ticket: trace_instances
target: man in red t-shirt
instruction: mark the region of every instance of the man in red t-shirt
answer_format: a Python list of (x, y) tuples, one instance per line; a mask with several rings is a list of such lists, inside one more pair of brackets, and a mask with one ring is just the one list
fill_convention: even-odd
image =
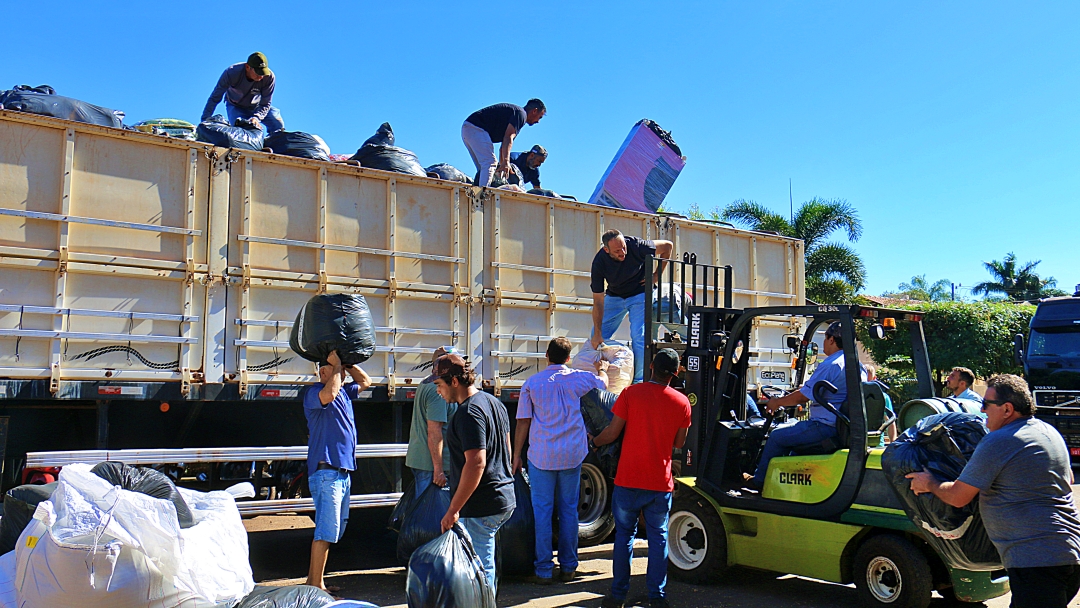
[(592, 441), (593, 445), (607, 445), (625, 432), (612, 500), (612, 509), (616, 523), (616, 537), (613, 553), (613, 581), (610, 595), (603, 600), (603, 608), (622, 608), (629, 590), (632, 546), (637, 530), (639, 512), (644, 515), (649, 548), (646, 580), (651, 608), (666, 607), (665, 591), (668, 553), (667, 546), (668, 522), (673, 486), (671, 471), (671, 456), (673, 448), (683, 447), (691, 420), (691, 405), (685, 396), (668, 385), (679, 369), (679, 356), (673, 349), (662, 349), (652, 358), (650, 381), (628, 387), (619, 396), (613, 408), (613, 417), (609, 426)]

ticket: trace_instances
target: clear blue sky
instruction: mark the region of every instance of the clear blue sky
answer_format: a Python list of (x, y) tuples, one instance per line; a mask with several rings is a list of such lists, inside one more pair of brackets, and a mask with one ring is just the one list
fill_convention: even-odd
[(468, 113), (490, 103), (541, 97), (550, 115), (521, 135), (521, 146), (543, 143), (551, 153), (542, 170), (545, 187), (587, 199), (633, 123), (647, 116), (673, 132), (689, 161), (664, 205), (681, 212), (696, 201), (705, 211), (745, 197), (786, 212), (790, 177), (796, 205), (813, 197), (844, 198), (860, 210), (866, 233), (855, 246), (867, 263), (870, 293), (881, 293), (919, 273), (969, 286), (988, 277), (980, 263), (1014, 251), (1021, 261), (1041, 259), (1040, 273), (1055, 276), (1066, 291), (1080, 281), (1080, 206), (1078, 202), (1080, 63), (1080, 3), (928, 2), (474, 3), (288, 3), (269, 0), (250, 5), (196, 2), (154, 10), (123, 1), (100, 8), (58, 0), (44, 8), (27, 3), (7, 2), (0, 86), (49, 83), (62, 94), (125, 111), (130, 122), (161, 116), (195, 121), (221, 70), (257, 49), (266, 53), (279, 81), (274, 99), (290, 129), (319, 133), (337, 153), (352, 153), (384, 120), (392, 123), (401, 146), (415, 151), (425, 165), (443, 161), (471, 170), (458, 131)]

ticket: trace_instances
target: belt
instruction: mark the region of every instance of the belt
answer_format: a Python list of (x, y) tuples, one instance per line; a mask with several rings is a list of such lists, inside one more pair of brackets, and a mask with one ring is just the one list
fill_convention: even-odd
[(335, 467), (328, 463), (324, 462), (319, 462), (317, 466), (317, 470), (334, 470), (344, 474), (346, 474), (350, 471), (346, 470), (348, 469)]

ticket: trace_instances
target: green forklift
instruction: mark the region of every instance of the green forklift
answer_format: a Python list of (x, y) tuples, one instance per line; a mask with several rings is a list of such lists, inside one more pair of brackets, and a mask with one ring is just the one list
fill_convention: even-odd
[[(730, 308), (731, 296), (713, 299), (714, 306), (687, 306), (675, 320), (666, 309), (665, 328), (681, 324), (686, 333), (651, 343), (648, 354), (661, 347), (676, 347), (683, 351), (683, 388), (693, 408), (693, 422), (681, 458), (669, 522), (669, 573), (674, 579), (698, 584), (720, 583), (733, 567), (742, 566), (844, 584), (854, 583), (866, 606), (927, 607), (934, 591), (960, 602), (979, 602), (1003, 595), (1009, 591), (1006, 570), (968, 571), (953, 566), (924, 540), (924, 534), (907, 515), (882, 471), (883, 433), (897, 419), (887, 408), (883, 384), (862, 381), (856, 347), (844, 348), (848, 402), (840, 410), (828, 404), (827, 395), (837, 388), (825, 383), (816, 384), (814, 401), (837, 415), (839, 440), (812, 453), (773, 458), (768, 467), (766, 482), (760, 492), (745, 488), (744, 473), (752, 473), (771, 429), (796, 413), (781, 410), (774, 416), (755, 416), (748, 401), (748, 383), (763, 398), (782, 395), (786, 390), (762, 385), (755, 361), (759, 351), (788, 348), (793, 356), (791, 380), (785, 389), (798, 390), (818, 350), (813, 339), (832, 322), (841, 321), (843, 345), (857, 345), (855, 322), (866, 323), (873, 337), (881, 338), (902, 323), (909, 324), (912, 354), (920, 398), (933, 398), (933, 385), (920, 314), (909, 311), (851, 305)], [(753, 327), (786, 319), (791, 327), (805, 327), (804, 333), (784, 336), (784, 344), (752, 344)]]

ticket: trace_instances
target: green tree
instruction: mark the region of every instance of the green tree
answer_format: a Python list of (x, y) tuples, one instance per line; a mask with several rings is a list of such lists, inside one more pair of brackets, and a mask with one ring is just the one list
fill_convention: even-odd
[(753, 201), (737, 200), (717, 214), (718, 219), (744, 225), (752, 230), (776, 232), (781, 235), (804, 240), (807, 298), (820, 303), (840, 303), (852, 301), (856, 292), (864, 286), (866, 277), (865, 266), (856, 252), (848, 244), (826, 241), (834, 231), (840, 230), (846, 233), (848, 241), (855, 242), (862, 236), (862, 226), (856, 210), (844, 200), (823, 200), (816, 198), (802, 204), (789, 219)]
[(905, 297), (915, 300), (931, 302), (951, 301), (951, 281), (947, 279), (941, 279), (930, 284), (925, 275), (913, 276), (910, 283), (901, 283), (896, 292), (888, 292), (882, 295), (890, 297)]
[(1030, 261), (1018, 267), (1015, 254), (1010, 252), (1000, 261), (994, 260), (982, 263), (994, 280), (979, 283), (972, 290), (972, 294), (983, 294), (988, 297), (999, 296), (1006, 300), (1019, 301), (1033, 301), (1041, 298), (1068, 294), (1056, 288), (1057, 280), (1052, 277), (1042, 279), (1034, 269), (1042, 260)]

